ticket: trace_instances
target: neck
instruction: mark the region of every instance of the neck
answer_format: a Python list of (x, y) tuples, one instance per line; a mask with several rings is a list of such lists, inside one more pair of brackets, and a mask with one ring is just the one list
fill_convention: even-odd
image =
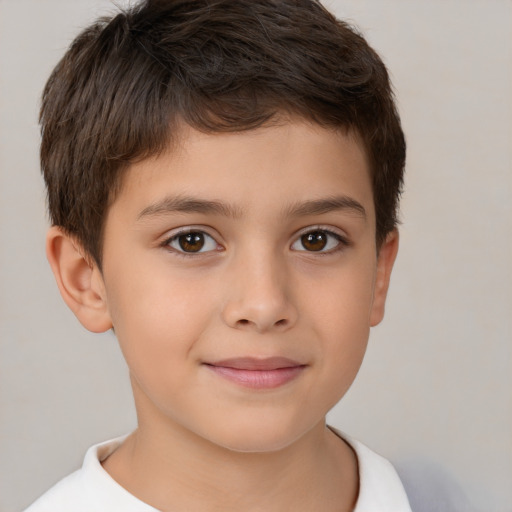
[(265, 511), (272, 512), (291, 510), (298, 512), (316, 510), (327, 512), (351, 511), (358, 493), (358, 479), (357, 460), (351, 448), (321, 421), (297, 439), (281, 449), (248, 453), (233, 450), (209, 441), (159, 413), (154, 408), (142, 406), (138, 403), (139, 427), (113, 454), (102, 463), (105, 470), (122, 486), (136, 497), (163, 512), (190, 510), (197, 512)]

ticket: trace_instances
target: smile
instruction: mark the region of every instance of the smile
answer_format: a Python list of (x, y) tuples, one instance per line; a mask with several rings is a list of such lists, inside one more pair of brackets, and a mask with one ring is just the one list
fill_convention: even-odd
[(204, 365), (220, 377), (242, 386), (254, 389), (271, 389), (279, 387), (295, 379), (304, 371), (307, 366), (298, 362), (286, 358), (278, 357), (264, 359), (246, 358), (237, 358), (210, 363), (204, 363)]

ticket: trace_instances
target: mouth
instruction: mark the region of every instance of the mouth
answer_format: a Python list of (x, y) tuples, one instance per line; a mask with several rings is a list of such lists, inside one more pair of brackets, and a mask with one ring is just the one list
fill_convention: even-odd
[(236, 384), (249, 388), (256, 389), (272, 389), (277, 388), (286, 384), (300, 376), (308, 365), (287, 358), (279, 357), (275, 357), (262, 359), (247, 357), (222, 360), (211, 363), (204, 363), (202, 364), (217, 375)]

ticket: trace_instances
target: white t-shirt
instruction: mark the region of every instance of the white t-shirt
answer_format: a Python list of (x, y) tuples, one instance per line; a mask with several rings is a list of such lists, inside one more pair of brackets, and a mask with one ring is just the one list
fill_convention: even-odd
[[(141, 501), (118, 484), (103, 468), (100, 462), (105, 459), (121, 444), (125, 437), (121, 437), (93, 446), (87, 451), (82, 468), (63, 479), (32, 504), (25, 512), (159, 512), (155, 508)], [(360, 486), (358, 499), (354, 512), (411, 512), (407, 497), (399, 477), (390, 462), (375, 453), (361, 443), (337, 432), (355, 451), (358, 461)]]

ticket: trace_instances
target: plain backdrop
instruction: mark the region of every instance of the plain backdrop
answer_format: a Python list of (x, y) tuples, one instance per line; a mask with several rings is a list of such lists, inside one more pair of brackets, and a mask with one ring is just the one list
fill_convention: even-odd
[[(357, 25), (383, 57), (391, 71), (408, 142), (407, 181), (402, 206), (401, 247), (393, 278), (385, 322), (372, 332), (367, 356), (354, 386), (329, 416), (330, 422), (392, 460), (401, 474), (416, 512), (512, 512), (512, 98), (512, 1), (504, 0), (328, 0), (325, 5)], [(116, 10), (109, 0), (0, 0), (0, 512), (19, 511), (56, 481), (79, 466), (87, 446), (134, 429), (135, 418), (126, 368), (112, 334), (92, 335), (82, 328), (61, 301), (43, 252), (46, 224), (44, 191), (38, 165), (38, 103), (45, 80), (76, 32), (98, 15)]]

